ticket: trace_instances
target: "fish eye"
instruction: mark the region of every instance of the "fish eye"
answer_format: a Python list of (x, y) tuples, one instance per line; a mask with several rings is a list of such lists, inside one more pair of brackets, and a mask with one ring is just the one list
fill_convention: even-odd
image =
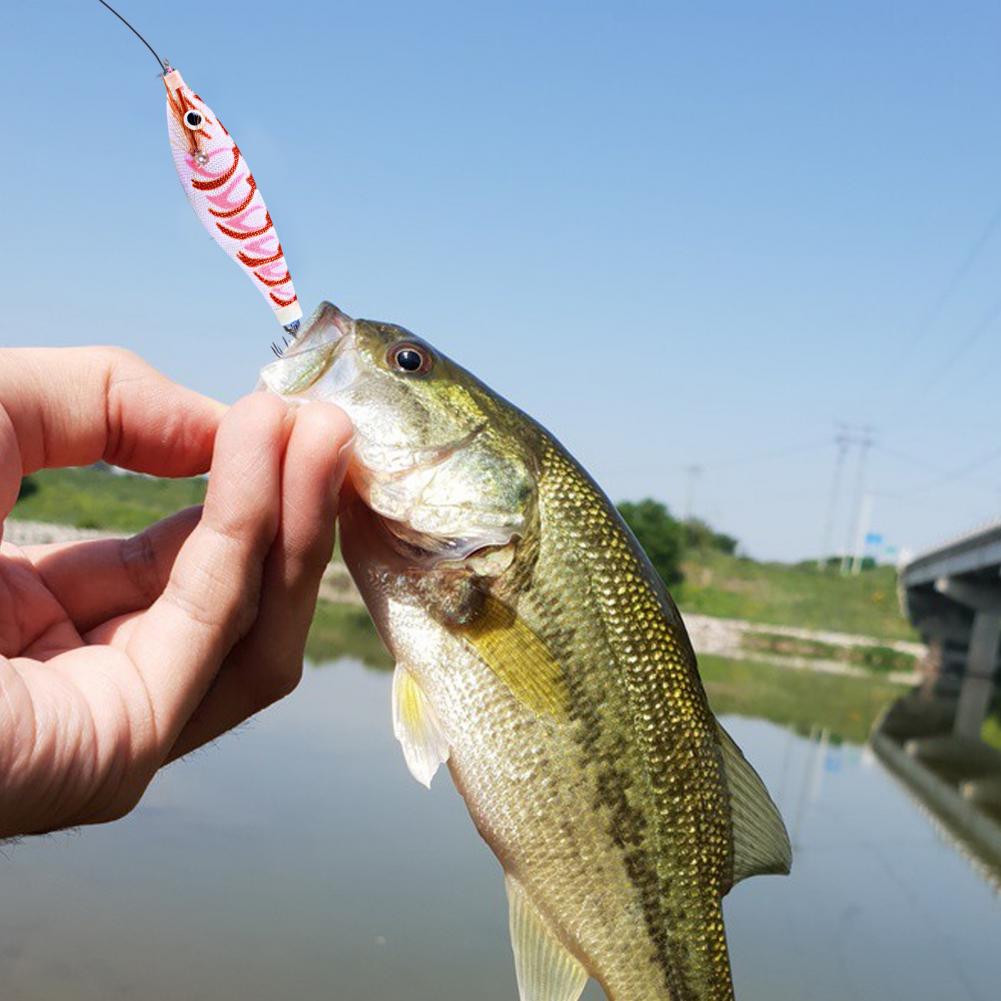
[(407, 374), (426, 374), (431, 368), (432, 360), (429, 351), (422, 346), (408, 342), (395, 345), (390, 348), (388, 359), (392, 368)]
[(188, 110), (183, 117), (183, 121), (186, 127), (192, 130), (198, 130), (202, 125), (204, 120), (203, 115), (195, 110)]

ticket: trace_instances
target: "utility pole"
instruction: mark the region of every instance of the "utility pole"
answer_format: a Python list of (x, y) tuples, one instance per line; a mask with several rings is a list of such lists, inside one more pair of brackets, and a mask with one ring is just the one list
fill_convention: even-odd
[(837, 505), (845, 459), (849, 444), (853, 441), (844, 424), (838, 424), (839, 430), (835, 437), (837, 448), (834, 472), (823, 533), (821, 547), (817, 562), (818, 569), (822, 571), (826, 569), (826, 561), (830, 555)]
[(851, 568), (851, 575), (858, 575), (861, 570), (865, 545), (865, 539), (869, 531), (873, 499), (872, 494), (866, 493), (863, 499), (859, 515), (854, 551)]
[(853, 544), (856, 542), (862, 521), (865, 490), (867, 454), (874, 442), (873, 433), (874, 429), (868, 425), (861, 428), (860, 436), (856, 439), (859, 449), (856, 472), (854, 508), (855, 512), (846, 540), (840, 569), (841, 575), (846, 575), (849, 571), (852, 559)]
[(693, 515), (696, 482), (703, 472), (703, 467), (697, 464), (693, 464), (685, 467), (685, 471), (688, 475), (688, 481), (686, 493), (684, 520), (689, 522)]

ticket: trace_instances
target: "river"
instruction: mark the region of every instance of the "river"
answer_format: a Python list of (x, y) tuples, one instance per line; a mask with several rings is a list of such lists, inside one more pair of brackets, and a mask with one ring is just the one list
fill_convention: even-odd
[[(499, 866), (476, 834), (446, 773), (440, 772), (430, 793), (409, 778), (389, 722), (390, 674), (342, 659), (307, 669), (301, 689), (242, 729), (160, 774), (137, 811), (120, 823), (6, 845), (0, 858), (0, 997), (5, 1001), (108, 1001), (112, 999), (246, 1001), (319, 998), (351, 1001), (515, 1001), (517, 994), (507, 935), (506, 905)], [(762, 718), (761, 697), (741, 705), (739, 679), (718, 679), (714, 683), (726, 724), (766, 780), (785, 816), (796, 850), (793, 875), (746, 880), (727, 897), (726, 916), (738, 999), (742, 1001), (995, 1001), (1001, 994), (1001, 901), (992, 878), (973, 865), (857, 740), (866, 719), (844, 727), (857, 741), (842, 739), (821, 707), (815, 721)], [(584, 997), (596, 1001), (603, 995), (592, 983)]]

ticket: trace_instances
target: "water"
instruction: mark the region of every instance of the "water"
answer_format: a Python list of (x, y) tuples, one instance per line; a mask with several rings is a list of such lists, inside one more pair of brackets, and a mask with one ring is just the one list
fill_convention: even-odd
[[(109, 1001), (116, 998), (269, 1001), (285, 998), (384, 1001), (514, 1001), (517, 997), (506, 931), (506, 905), (499, 866), (478, 838), (445, 772), (429, 794), (409, 777), (389, 725), (389, 675), (346, 660), (308, 671), (300, 691), (233, 736), (160, 774), (136, 813), (118, 824), (26, 841), (0, 857), (0, 997), (7, 1001)], [(743, 1001), (943, 1001), (995, 1001), (1001, 993), (1001, 901), (990, 883), (936, 829), (876, 760), (859, 746), (834, 742), (820, 724), (809, 737), (761, 719), (728, 716), (727, 726), (760, 770), (781, 805), (797, 849), (793, 876), (750, 879), (727, 898), (726, 915), (738, 996)], [(596, 1001), (602, 994), (592, 984), (584, 997)]]

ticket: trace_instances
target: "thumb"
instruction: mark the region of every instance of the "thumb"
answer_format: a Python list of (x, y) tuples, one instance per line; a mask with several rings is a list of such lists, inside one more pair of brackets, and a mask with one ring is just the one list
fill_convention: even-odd
[(165, 753), (206, 692), (230, 649), (249, 629), (256, 617), (264, 562), (277, 532), (280, 514), (281, 464), (291, 425), (287, 405), (271, 394), (254, 394), (237, 403), (223, 419), (216, 442), (209, 483), (201, 521), (181, 549), (163, 594), (150, 608), (128, 641), (126, 650), (142, 676), (152, 705), (158, 748)]

